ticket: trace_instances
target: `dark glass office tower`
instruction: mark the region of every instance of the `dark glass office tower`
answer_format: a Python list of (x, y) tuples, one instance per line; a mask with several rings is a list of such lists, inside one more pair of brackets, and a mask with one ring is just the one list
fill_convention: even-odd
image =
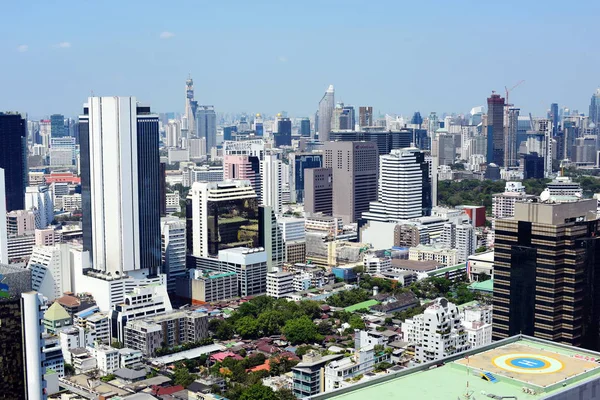
[(55, 114), (50, 116), (51, 126), (51, 138), (58, 138), (68, 136), (69, 132), (65, 128), (64, 115), (59, 114)]
[(137, 105), (137, 114), (138, 189), (139, 199), (139, 216), (140, 252), (141, 268), (149, 268), (152, 275), (156, 274), (161, 261), (161, 241), (160, 218), (161, 186), (159, 145), (159, 125), (157, 116), (151, 113), (150, 107)]
[(563, 203), (545, 202), (516, 202), (513, 218), (496, 220), (495, 242), (493, 339), (497, 340), (518, 334), (529, 335), (555, 342), (595, 350), (600, 350), (600, 233), (596, 213), (597, 201), (589, 199)]
[(487, 122), (487, 163), (494, 163), (499, 166), (503, 166), (504, 164), (505, 145), (504, 140), (504, 115), (505, 99), (497, 94), (493, 93), (487, 100), (488, 107)]
[(0, 112), (0, 168), (4, 169), (6, 190), (6, 201), (7, 211), (24, 209), (24, 195), (27, 184), (27, 121), (18, 113), (6, 113)]
[(299, 132), (300, 136), (305, 137), (310, 137), (311, 133), (311, 126), (310, 119), (308, 118), (302, 118), (300, 121)]
[(291, 133), (292, 129), (291, 124), (291, 120), (288, 118), (277, 118), (277, 131), (274, 136), (274, 141), (275, 147), (286, 146), (291, 146)]

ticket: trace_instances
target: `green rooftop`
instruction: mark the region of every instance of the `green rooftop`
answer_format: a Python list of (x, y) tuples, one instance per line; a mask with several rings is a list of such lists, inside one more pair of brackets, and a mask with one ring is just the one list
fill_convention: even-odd
[(458, 264), (456, 265), (443, 267), (438, 269), (427, 272), (428, 276), (436, 276), (444, 274), (448, 272), (452, 272), (457, 270), (464, 269), (466, 273), (466, 264), (462, 263), (464, 264)]
[(488, 280), (480, 282), (473, 282), (470, 286), (469, 284), (469, 289), (475, 291), (485, 292), (489, 293), (493, 293), (493, 287), (494, 283), (493, 279), (488, 279)]
[[(441, 360), (392, 373), (349, 387), (311, 397), (314, 400), (334, 399), (340, 400), (389, 399), (463, 400), (467, 391), (472, 394), (470, 399), (509, 398), (524, 400), (551, 398), (561, 392), (572, 390), (569, 394), (562, 394), (560, 398), (584, 398), (592, 392), (590, 387), (584, 388), (585, 381), (596, 381), (600, 379), (600, 365), (595, 361), (600, 359), (599, 353), (525, 336), (515, 336), (489, 345)], [(528, 366), (526, 362), (539, 362), (540, 358), (546, 362), (543, 366)], [(511, 365), (516, 372), (498, 367), (502, 363)], [(482, 378), (483, 372), (492, 375), (496, 382)], [(526, 360), (519, 366), (521, 358), (532, 358)], [(540, 374), (540, 369), (549, 371)], [(552, 365), (558, 362), (559, 368)]]
[(71, 318), (67, 311), (57, 302), (54, 302), (46, 311), (44, 314), (44, 319), (52, 322), (59, 321)]
[(367, 309), (372, 306), (379, 304), (381, 303), (375, 300), (368, 300), (366, 301), (362, 302), (343, 308), (347, 312), (354, 312), (361, 309)]

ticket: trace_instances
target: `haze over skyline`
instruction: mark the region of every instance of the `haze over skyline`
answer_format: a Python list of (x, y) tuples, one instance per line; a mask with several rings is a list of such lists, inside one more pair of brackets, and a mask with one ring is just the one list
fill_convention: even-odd
[(355, 106), (372, 105), (376, 113), (397, 113), (408, 117), (418, 110), (424, 116), (432, 111), (466, 113), (474, 106), (483, 105), (493, 89), (504, 95), (504, 88), (525, 80), (510, 96), (510, 101), (523, 110), (540, 116), (553, 102), (587, 114), (590, 97), (600, 82), (597, 72), (600, 61), (594, 28), (600, 5), (590, 0), (580, 1), (575, 8), (554, 0), (535, 5), (511, 0), (501, 3), (462, 1), (440, 4), (346, 1), (305, 1), (301, 2), (243, 1), (213, 2), (185, 0), (172, 3), (150, 1), (63, 2), (59, 5), (37, 1), (3, 3), (0, 42), (4, 78), (0, 109), (27, 112), (31, 117), (60, 113), (74, 117), (93, 90), (95, 95), (133, 95), (159, 112), (183, 112), (185, 79), (191, 73), (195, 84), (196, 99), (202, 104), (212, 104), (218, 112), (240, 112), (274, 114), (284, 109), (294, 116), (312, 115), (329, 84), (335, 85), (336, 99)]

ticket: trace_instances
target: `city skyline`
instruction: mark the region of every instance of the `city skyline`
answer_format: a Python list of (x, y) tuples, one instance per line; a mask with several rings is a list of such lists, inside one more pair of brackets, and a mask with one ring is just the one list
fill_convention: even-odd
[[(595, 43), (587, 31), (600, 5), (586, 1), (585, 13), (553, 1), (539, 9), (521, 10), (515, 15), (510, 4), (501, 5), (461, 3), (433, 8), (384, 2), (378, 7), (368, 8), (352, 2), (342, 8), (333, 3), (319, 6), (319, 13), (314, 13), (310, 3), (291, 5), (283, 10), (271, 2), (237, 4), (235, 8), (194, 2), (181, 2), (171, 5), (167, 13), (152, 11), (151, 4), (141, 9), (137, 1), (119, 5), (120, 14), (112, 15), (113, 6), (72, 3), (59, 9), (37, 1), (25, 14), (17, 3), (4, 5), (3, 12), (8, 18), (1, 28), (0, 48), (7, 57), (3, 67), (5, 74), (12, 77), (6, 83), (0, 109), (16, 109), (34, 117), (53, 114), (78, 115), (81, 101), (91, 95), (135, 95), (153, 105), (158, 112), (183, 111), (181, 100), (182, 82), (190, 73), (195, 81), (196, 98), (200, 104), (213, 104), (219, 112), (259, 112), (273, 115), (282, 110), (288, 110), (297, 116), (314, 115), (322, 90), (332, 83), (336, 88), (338, 100), (356, 106), (372, 104), (375, 114), (395, 113), (409, 117), (417, 109), (425, 116), (431, 111), (464, 113), (474, 106), (482, 105), (492, 89), (504, 95), (504, 86), (511, 87), (522, 79), (526, 82), (511, 94), (511, 103), (536, 115), (543, 115), (553, 102), (587, 114), (590, 96), (598, 85), (593, 68), (600, 60), (591, 50)], [(542, 69), (530, 60), (532, 51), (546, 43), (570, 50)], [(333, 47), (325, 37), (334, 37), (342, 31), (346, 40)], [(52, 25), (51, 34), (43, 34), (54, 20), (70, 20), (70, 24)], [(207, 37), (201, 51), (197, 51), (197, 37)], [(385, 54), (385, 62), (374, 63), (372, 56)], [(242, 66), (245, 59), (254, 59), (253, 67)], [(397, 15), (399, 19), (381, 20), (384, 15)], [(327, 60), (328, 68), (322, 68), (316, 60)], [(538, 21), (556, 20), (556, 24), (542, 24)], [(144, 18), (131, 19), (131, 13), (138, 14)], [(359, 79), (369, 69), (368, 79)], [(110, 21), (108, 27), (98, 21)]]

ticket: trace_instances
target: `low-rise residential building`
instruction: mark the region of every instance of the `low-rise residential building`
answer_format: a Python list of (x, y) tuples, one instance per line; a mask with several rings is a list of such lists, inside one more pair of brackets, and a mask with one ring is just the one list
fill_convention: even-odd
[(81, 347), (79, 348), (75, 348), (70, 350), (71, 356), (70, 355), (71, 362), (76, 374), (86, 374), (95, 370), (97, 366), (96, 359), (90, 355), (86, 348)]
[(199, 304), (224, 300), (231, 299), (238, 296), (238, 278), (235, 272), (204, 271), (197, 269), (192, 269), (188, 271), (188, 276), (182, 278), (178, 278), (176, 285), (176, 292), (179, 297), (186, 298), (193, 304)]
[(493, 279), (494, 275), (494, 251), (489, 251), (481, 253), (475, 254), (468, 257), (467, 266), (467, 272), (468, 276), (471, 281), (480, 281), (480, 275), (484, 274)]
[(292, 369), (293, 382), (292, 391), (299, 398), (303, 398), (315, 395), (325, 391), (325, 366), (330, 362), (344, 358), (343, 354), (339, 354), (323, 356), (313, 352), (309, 352), (308, 354), (304, 355), (301, 362)]
[(139, 350), (147, 356), (154, 355), (157, 349), (163, 347), (171, 347), (187, 343), (200, 341), (208, 336), (208, 318), (207, 314), (193, 311), (175, 311), (164, 315), (160, 315), (140, 320), (129, 321), (125, 327), (125, 338), (124, 343), (126, 347)]
[(434, 245), (417, 245), (419, 246), (409, 248), (409, 260), (418, 261), (434, 261), (447, 266), (458, 264), (458, 251), (444, 246)]
[(272, 297), (279, 298), (285, 297), (290, 294), (294, 292), (294, 274), (289, 272), (272, 272), (267, 274), (267, 295)]
[(95, 346), (88, 346), (87, 349), (92, 357), (96, 358), (97, 365), (97, 369), (104, 375), (111, 374), (120, 368), (120, 363), (119, 350), (107, 345), (99, 344)]
[(74, 325), (82, 328), (94, 334), (95, 338), (99, 343), (110, 344), (110, 319), (108, 313), (100, 312), (98, 306), (94, 306), (74, 314)]
[(352, 356), (333, 361), (326, 365), (324, 369), (325, 387), (324, 391), (327, 392), (354, 384), (350, 379), (372, 371), (376, 364), (383, 362), (389, 362), (391, 355), (383, 351), (376, 352), (373, 345), (369, 345), (356, 350)]
[(96, 339), (95, 332), (87, 330), (79, 326), (73, 326), (73, 327), (61, 330), (58, 334), (62, 351), (63, 357), (66, 363), (72, 364), (71, 355), (71, 350), (77, 348), (83, 348), (92, 345)]
[(72, 327), (72, 318), (62, 306), (57, 302), (55, 302), (45, 311), (43, 319), (43, 323), (45, 330), (52, 333), (56, 333), (62, 329)]
[(472, 348), (480, 347), (486, 345), (491, 344), (492, 340), (492, 324), (479, 321), (471, 321), (469, 322), (463, 321), (464, 328), (467, 333), (471, 349)]
[(469, 350), (468, 334), (461, 323), (459, 310), (455, 305), (444, 298), (438, 298), (421, 314), (407, 320), (402, 324), (403, 340), (415, 345), (415, 361), (419, 363), (424, 363), (437, 360), (465, 350)]
[(119, 349), (119, 367), (124, 368), (137, 369), (142, 366), (143, 360), (143, 353), (139, 350), (128, 348)]

